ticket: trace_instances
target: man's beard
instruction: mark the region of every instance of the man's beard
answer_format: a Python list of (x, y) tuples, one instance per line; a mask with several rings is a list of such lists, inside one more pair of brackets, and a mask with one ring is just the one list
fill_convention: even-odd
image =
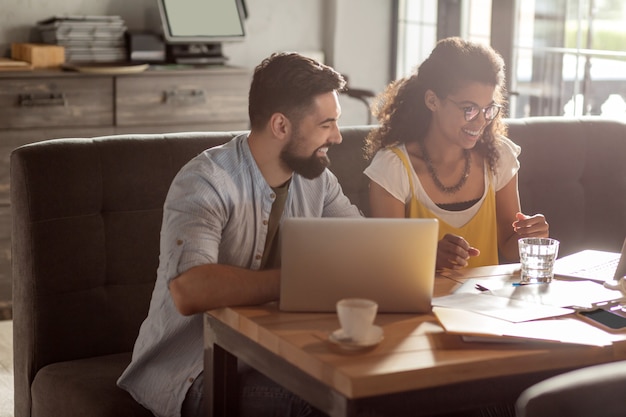
[[(292, 171), (308, 179), (313, 179), (319, 177), (326, 168), (330, 166), (330, 160), (326, 155), (320, 156), (316, 156), (317, 150), (311, 155), (307, 157), (299, 156), (297, 152), (300, 144), (304, 144), (305, 139), (299, 136), (298, 132), (294, 132), (293, 136), (285, 148), (281, 151), (280, 158)], [(328, 144), (323, 146), (329, 147), (332, 145)]]

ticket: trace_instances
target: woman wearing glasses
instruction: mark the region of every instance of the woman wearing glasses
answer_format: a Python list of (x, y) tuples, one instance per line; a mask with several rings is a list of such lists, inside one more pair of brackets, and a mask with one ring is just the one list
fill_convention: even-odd
[(521, 237), (547, 237), (549, 228), (543, 214), (528, 216), (521, 213), (517, 182), (519, 147), (503, 135), (507, 132), (502, 120), (504, 77), (504, 64), (502, 59), (491, 47), (457, 38), (448, 38), (438, 42), (431, 54), (412, 76), (392, 82), (380, 97), (375, 112), (380, 124), (367, 138), (367, 155), (373, 158), (365, 173), (370, 179), (370, 210), (373, 217), (427, 217), (439, 219), (440, 238), (437, 254), (437, 269), (499, 264), (499, 254), (511, 262), (519, 260), (517, 240)]

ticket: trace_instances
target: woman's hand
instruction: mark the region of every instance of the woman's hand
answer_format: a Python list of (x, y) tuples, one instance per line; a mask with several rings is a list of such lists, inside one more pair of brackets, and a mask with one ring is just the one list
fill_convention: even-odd
[(477, 256), (481, 253), (477, 248), (471, 247), (467, 241), (463, 237), (451, 234), (447, 234), (438, 242), (436, 266), (436, 269), (450, 268), (451, 269), (459, 269), (467, 266), (469, 257), (473, 256)]
[(527, 216), (520, 212), (516, 213), (516, 221), (512, 222), (513, 229), (517, 235), (518, 238), (531, 237), (549, 237), (549, 225), (546, 220), (544, 215), (540, 214), (536, 214), (532, 216)]

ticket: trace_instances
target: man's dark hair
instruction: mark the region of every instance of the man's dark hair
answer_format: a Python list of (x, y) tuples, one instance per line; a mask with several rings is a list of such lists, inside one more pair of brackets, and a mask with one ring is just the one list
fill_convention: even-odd
[(263, 128), (273, 113), (283, 113), (292, 122), (297, 123), (309, 108), (317, 95), (335, 91), (341, 91), (345, 86), (345, 78), (332, 68), (297, 53), (275, 53), (261, 62), (255, 69), (249, 93), (249, 115), (251, 128), (256, 129)]

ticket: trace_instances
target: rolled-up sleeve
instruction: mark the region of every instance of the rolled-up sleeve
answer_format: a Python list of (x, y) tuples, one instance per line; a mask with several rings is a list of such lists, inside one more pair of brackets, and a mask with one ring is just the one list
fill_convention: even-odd
[(208, 173), (203, 171), (207, 168), (198, 163), (196, 169), (192, 167), (179, 173), (172, 183), (164, 208), (164, 213), (161, 237), (161, 252), (167, 265), (166, 270), (167, 282), (183, 272), (193, 267), (204, 264), (217, 263), (219, 255), (219, 247), (222, 236), (224, 213), (224, 205), (212, 182), (207, 181), (206, 178), (218, 176), (216, 172)]

